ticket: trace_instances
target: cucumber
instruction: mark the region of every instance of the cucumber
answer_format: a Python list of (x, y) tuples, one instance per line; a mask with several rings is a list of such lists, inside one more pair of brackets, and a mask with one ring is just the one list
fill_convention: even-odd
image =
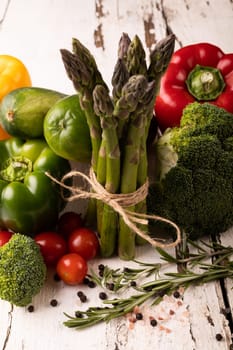
[(2, 99), (0, 106), (0, 123), (5, 130), (12, 136), (15, 136), (23, 138), (38, 138), (43, 137), (43, 126), (44, 118), (49, 109), (60, 99), (65, 97), (66, 95), (60, 92), (38, 87), (26, 87), (13, 90)]

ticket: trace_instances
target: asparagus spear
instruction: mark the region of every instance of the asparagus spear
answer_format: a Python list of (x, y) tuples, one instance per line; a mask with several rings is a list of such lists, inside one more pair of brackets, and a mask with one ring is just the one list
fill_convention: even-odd
[[(145, 132), (146, 121), (145, 119), (147, 114), (148, 104), (154, 96), (154, 83), (147, 83), (146, 78), (142, 77), (146, 80), (147, 87), (139, 100), (137, 108), (131, 115), (131, 119), (125, 143), (124, 150), (122, 167), (121, 178), (121, 193), (130, 193), (135, 191), (138, 187), (138, 169), (140, 161), (141, 141)], [(135, 253), (135, 233), (131, 231), (127, 225), (120, 218), (119, 225), (119, 235), (118, 252), (119, 256), (123, 259), (128, 260), (133, 258)], [(128, 209), (134, 211), (136, 206), (132, 206)]]
[(101, 142), (101, 128), (100, 124), (99, 119), (95, 114), (93, 108), (93, 99), (92, 94), (94, 89), (97, 84), (102, 84), (106, 86), (100, 73), (98, 69), (94, 58), (87, 48), (81, 44), (79, 40), (73, 38), (72, 44), (73, 50), (73, 54), (67, 50), (63, 49), (60, 50), (63, 62), (68, 76), (72, 82), (80, 98), (80, 102), (81, 106), (85, 112), (90, 131), (91, 140), (92, 144), (92, 167), (96, 173), (97, 168), (98, 154)]
[[(144, 133), (141, 139), (140, 152), (140, 159), (138, 168), (137, 179), (137, 186), (139, 187), (143, 185), (147, 181), (148, 175), (148, 162), (147, 145), (147, 141), (150, 124), (152, 117), (153, 117), (154, 99), (156, 87), (156, 81), (152, 81), (148, 83), (147, 95), (148, 99), (146, 103), (147, 107), (145, 113), (145, 128)], [(135, 211), (141, 213), (146, 213), (147, 211), (146, 199), (136, 205)], [(136, 238), (136, 244), (143, 244), (147, 242), (142, 238), (137, 235)], [(146, 225), (141, 225), (141, 230), (146, 231), (147, 229)]]
[(143, 75), (135, 75), (130, 77), (127, 83), (123, 86), (120, 98), (115, 102), (115, 106), (113, 114), (118, 120), (118, 138), (120, 139), (124, 136), (124, 132), (127, 126), (127, 123), (129, 119), (129, 115), (136, 109), (139, 102), (140, 97), (144, 94), (146, 88), (147, 82)]
[[(92, 94), (95, 87), (98, 84), (106, 85), (98, 69), (94, 58), (87, 48), (77, 39), (73, 39), (72, 44), (73, 53), (70, 52), (64, 49), (60, 50), (63, 62), (68, 76), (72, 82), (80, 98), (80, 104), (85, 113), (90, 132), (92, 147), (92, 159), (91, 163), (94, 171), (97, 172), (99, 154), (101, 142), (101, 134), (102, 132), (99, 119), (94, 113), (93, 104), (93, 98)], [(86, 223), (92, 225), (96, 220), (96, 203), (94, 199), (91, 199), (88, 205), (88, 209), (86, 215)], [(103, 166), (103, 164), (99, 164), (99, 168)]]
[[(116, 127), (118, 126), (116, 120), (113, 116), (113, 104), (106, 88), (102, 85), (97, 85), (93, 91), (94, 107), (95, 112), (100, 118), (102, 129), (102, 138), (105, 142), (106, 152), (106, 178), (105, 187), (108, 192), (112, 193), (116, 193), (119, 191), (120, 179), (120, 152)], [(106, 257), (110, 256), (114, 253), (116, 246), (116, 242), (118, 227), (118, 216), (116, 212), (104, 203), (101, 219), (100, 243), (102, 256)], [(97, 219), (99, 216), (97, 213)]]
[[(102, 138), (102, 141), (100, 146), (98, 160), (96, 177), (99, 184), (102, 184), (100, 185), (105, 186), (106, 176), (106, 140)], [(101, 232), (102, 219), (102, 215), (104, 203), (100, 201), (97, 201), (96, 204), (96, 222), (97, 232)]]
[(127, 56), (128, 49), (131, 42), (131, 39), (129, 37), (127, 33), (122, 33), (122, 35), (119, 41), (118, 48), (118, 57), (123, 60), (125, 61)]
[(113, 87), (112, 94), (114, 102), (121, 97), (122, 89), (123, 87), (127, 82), (129, 78), (129, 73), (127, 69), (123, 59), (119, 57), (115, 66), (112, 78), (112, 85)]
[(150, 63), (147, 71), (148, 79), (151, 80), (155, 80), (157, 84), (156, 93), (156, 95), (158, 91), (161, 78), (167, 68), (168, 65), (171, 59), (171, 57), (174, 51), (175, 41), (175, 36), (174, 34), (170, 34), (165, 38), (159, 41), (155, 46), (153, 50), (150, 55)]
[(130, 76), (137, 74), (141, 74), (145, 76), (146, 76), (147, 72), (147, 66), (145, 57), (146, 57), (144, 49), (142, 43), (137, 35), (135, 35), (129, 46), (127, 51), (126, 62), (126, 66), (130, 74)]
[[(148, 167), (147, 142), (148, 134), (151, 121), (153, 116), (154, 102), (157, 94), (159, 90), (161, 78), (167, 68), (174, 50), (175, 41), (175, 37), (172, 33), (164, 39), (158, 42), (153, 50), (150, 55), (150, 62), (147, 74), (149, 81), (153, 81), (154, 89), (154, 96), (150, 96), (152, 97), (150, 102), (148, 102), (148, 107), (146, 121), (146, 125), (145, 132), (142, 139), (140, 160), (138, 170), (138, 185), (141, 186), (146, 181), (148, 173)], [(146, 200), (137, 205), (136, 211), (141, 212), (146, 212)], [(135, 241), (139, 244), (143, 243), (142, 237), (137, 236)]]
[(125, 61), (126, 63), (127, 52), (131, 41), (128, 35), (129, 34), (123, 33), (119, 41), (118, 48), (118, 59), (114, 68), (112, 79), (111, 83), (113, 87), (112, 94), (114, 102), (119, 98), (121, 97), (121, 92), (123, 87), (128, 80), (129, 78), (129, 74)]

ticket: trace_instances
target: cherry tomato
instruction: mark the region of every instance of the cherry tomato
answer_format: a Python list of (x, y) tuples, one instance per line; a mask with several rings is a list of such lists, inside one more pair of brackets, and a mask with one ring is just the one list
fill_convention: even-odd
[(68, 253), (60, 258), (58, 262), (56, 267), (56, 271), (58, 275), (66, 284), (70, 285), (74, 285), (82, 283), (87, 273), (88, 267), (87, 268), (87, 263), (79, 254), (73, 253)]
[(34, 239), (39, 244), (41, 252), (44, 258), (46, 265), (55, 265), (61, 256), (63, 256), (66, 252), (67, 254), (67, 244), (64, 238), (59, 234), (55, 232), (51, 231), (46, 231), (48, 232), (43, 232), (36, 235)]
[[(13, 90), (18, 88), (30, 86), (32, 85), (31, 79), (28, 71), (24, 64), (18, 58), (8, 55), (0, 55), (0, 73), (1, 71), (0, 78), (0, 102), (3, 97)], [(10, 138), (10, 135), (0, 126), (0, 140), (4, 140)]]
[(83, 221), (80, 214), (77, 213), (72, 211), (70, 211), (62, 214), (59, 218), (57, 226), (57, 231), (62, 235), (67, 238), (71, 233), (74, 229), (81, 227), (83, 225)]
[(71, 234), (68, 241), (68, 247), (70, 252), (76, 253), (81, 255), (85, 260), (89, 260), (94, 258), (97, 254), (99, 249), (99, 242), (95, 232), (89, 228), (81, 227), (82, 228), (75, 229)]
[(0, 230), (0, 246), (2, 246), (8, 242), (12, 236), (14, 234), (11, 232), (6, 230), (2, 230), (1, 232)]

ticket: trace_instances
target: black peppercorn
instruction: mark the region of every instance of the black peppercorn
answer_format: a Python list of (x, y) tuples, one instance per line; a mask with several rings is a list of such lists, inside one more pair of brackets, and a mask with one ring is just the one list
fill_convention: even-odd
[(104, 276), (104, 271), (102, 270), (99, 271), (99, 276), (102, 277)]
[(95, 288), (96, 287), (96, 283), (93, 281), (89, 280), (89, 282), (87, 284), (89, 288)]
[(80, 299), (81, 302), (86, 302), (87, 301), (87, 297), (86, 296), (82, 291), (78, 291), (77, 294), (77, 295)]
[(99, 264), (98, 267), (99, 271), (103, 271), (105, 268), (104, 264)]
[(57, 273), (55, 273), (54, 276), (54, 281), (58, 282), (62, 280), (61, 279)]
[(136, 280), (135, 282), (134, 280), (130, 282), (130, 286), (135, 287), (136, 287)]
[(84, 295), (80, 297), (80, 301), (83, 303), (87, 301), (87, 297), (88, 296)]
[(158, 291), (158, 296), (162, 298), (166, 293), (165, 290), (162, 290)]
[(113, 291), (115, 286), (114, 283), (109, 283), (105, 286), (110, 290)]
[(90, 281), (86, 276), (83, 280), (83, 284), (88, 285)]
[(217, 341), (221, 341), (223, 338), (223, 336), (219, 333), (217, 334), (216, 335), (216, 339)]
[(50, 302), (50, 305), (54, 307), (58, 305), (58, 303), (56, 299), (52, 299)]
[(136, 319), (138, 320), (142, 320), (143, 318), (143, 317), (142, 313), (136, 313)]
[(29, 313), (30, 312), (34, 312), (34, 306), (33, 305), (29, 305), (27, 309)]
[(155, 319), (151, 319), (150, 323), (152, 327), (158, 326), (157, 325), (157, 320)]
[(180, 296), (180, 295), (179, 291), (175, 291), (173, 294), (174, 298), (179, 298)]
[(124, 270), (122, 270), (126, 273), (130, 272), (130, 269), (128, 267), (124, 267)]
[[(143, 289), (148, 292), (152, 291), (153, 287), (151, 286), (147, 286)], [(158, 294), (156, 291), (155, 295)]]
[(107, 299), (107, 294), (103, 292), (100, 292), (99, 294), (99, 298), (103, 300)]

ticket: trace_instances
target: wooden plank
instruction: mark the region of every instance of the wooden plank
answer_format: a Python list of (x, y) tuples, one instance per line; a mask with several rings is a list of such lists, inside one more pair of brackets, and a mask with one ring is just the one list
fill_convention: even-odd
[[(228, 278), (226, 280), (225, 278), (223, 285), (225, 302), (222, 306), (222, 313), (225, 314), (226, 318), (228, 318), (231, 325), (231, 339), (233, 336), (233, 280)], [(233, 228), (232, 228), (221, 234), (219, 238), (222, 245), (227, 246), (232, 246), (233, 232)], [(233, 261), (233, 257), (231, 257), (231, 261)]]
[(6, 302), (0, 301), (0, 346), (1, 349), (5, 349), (9, 339), (11, 335), (11, 329), (13, 314), (13, 308), (10, 304)]
[[(220, 286), (218, 282), (213, 282), (198, 286), (193, 286), (184, 291), (182, 298), (177, 300), (172, 296), (165, 295), (162, 302), (158, 305), (154, 306), (146, 305), (139, 309), (144, 314), (143, 321), (139, 321), (134, 324), (128, 322), (128, 319), (124, 317), (108, 324), (107, 339), (107, 349), (112, 349), (115, 344), (119, 350), (124, 349), (133, 349), (140, 344), (142, 348), (147, 349), (153, 345), (155, 348), (172, 349), (176, 350), (185, 349), (203, 349), (208, 350), (219, 349), (228, 350), (232, 342), (231, 332), (228, 321), (223, 312), (224, 302)], [(150, 317), (155, 317), (158, 321), (158, 326), (154, 328), (150, 326)], [(165, 272), (177, 272), (176, 266), (169, 265)], [(219, 342), (216, 337), (219, 333), (223, 338)], [(192, 268), (192, 271), (201, 272), (200, 268)], [(158, 262), (159, 260), (154, 253), (152, 257)], [(146, 260), (147, 254), (141, 257)], [(177, 339), (181, 333), (183, 338)], [(140, 339), (137, 338), (136, 334), (140, 334)], [(207, 263), (211, 263), (211, 260), (206, 260)], [(120, 334), (120, 329), (122, 332), (122, 337)], [(193, 248), (190, 252), (194, 252)]]
[(182, 1), (184, 0), (165, 0), (159, 3), (163, 12), (166, 25), (177, 37), (177, 47), (187, 45), (193, 43), (204, 42), (204, 41), (212, 43), (222, 48), (226, 52), (232, 52), (233, 46), (231, 36), (227, 34), (233, 25), (230, 19), (232, 15), (232, 2), (229, 0), (194, 1), (190, 0)]

